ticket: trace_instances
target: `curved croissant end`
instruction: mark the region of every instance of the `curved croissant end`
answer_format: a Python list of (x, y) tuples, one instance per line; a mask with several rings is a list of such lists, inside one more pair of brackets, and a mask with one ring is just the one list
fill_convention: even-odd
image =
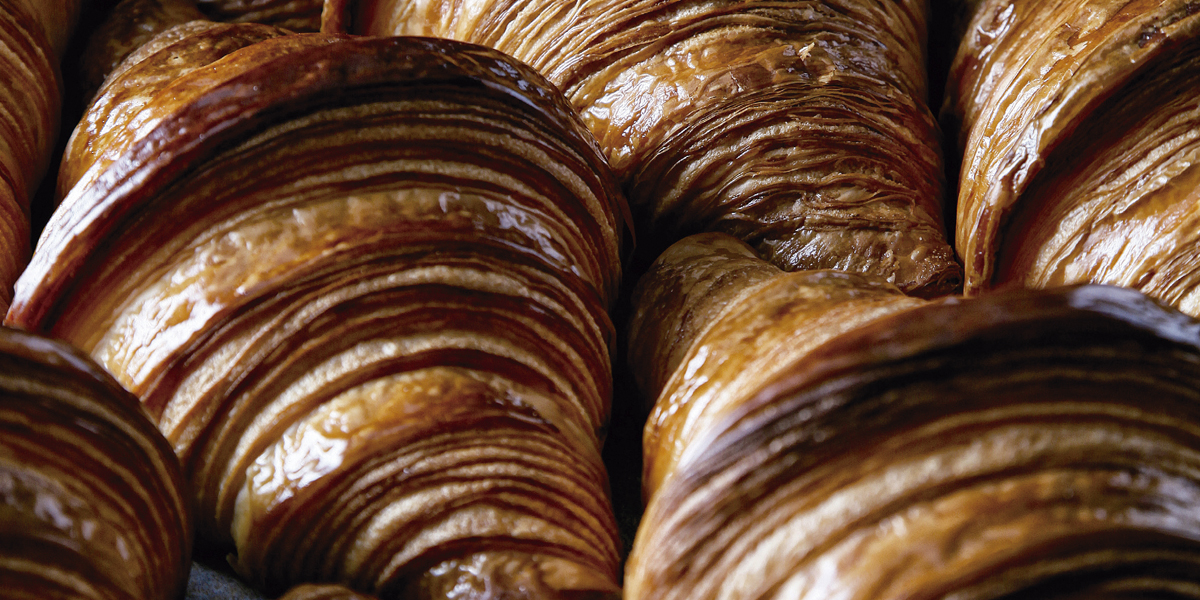
[[(192, 21), (205, 19), (193, 0), (123, 0), (114, 7), (103, 22), (91, 35), (79, 61), (84, 98), (92, 99), (104, 82), (129, 56), (164, 31), (174, 26)], [(60, 181), (59, 198), (73, 185), (73, 180), (70, 185), (63, 186)], [(126, 67), (142, 62), (142, 57), (129, 60)], [(176, 62), (186, 64), (194, 62), (182, 57)], [(138, 83), (144, 85), (158, 83), (152, 79)], [(159, 47), (168, 38), (159, 37)], [(141, 50), (143, 54), (151, 50)]]
[(0, 328), (0, 575), (6, 598), (77, 598), (103, 600), (171, 600), (182, 595), (190, 564), (192, 532), (190, 503), (175, 455), (136, 400), (84, 354), (62, 343), (7, 328)]
[(58, 130), (62, 99), (59, 60), (78, 14), (78, 2), (69, 0), (2, 0), (0, 4), (0, 73), (4, 73), (5, 81), (0, 90), (0, 310), (6, 310), (12, 298), (12, 286), (29, 259), (31, 234), (30, 215), (32, 198), (49, 165)]
[[(611, 397), (610, 351), (615, 335), (607, 311), (616, 298), (624, 244), (624, 200), (594, 141), (561, 95), (529, 68), (482, 46), (427, 39), (288, 34), (261, 25), (216, 25), (193, 21), (165, 31), (110, 77), (76, 136), (100, 151), (70, 155), (69, 191), (46, 229), (7, 320), (66, 339), (87, 351), (139, 396), (177, 451), (196, 495), (200, 536), (209, 543), (233, 545), (238, 570), (261, 589), (277, 594), (303, 581), (331, 581), (382, 596), (455, 590), (526, 590), (533, 597), (618, 593), (619, 542), (599, 451)], [(149, 81), (124, 97), (125, 82)]]
[(745, 244), (724, 234), (701, 234), (681, 240), (665, 252), (639, 282), (633, 300), (635, 309), (630, 326), (630, 355), (632, 369), (647, 399), (656, 400), (645, 427), (645, 474), (642, 494), (650, 498), (695, 438), (755, 393), (759, 384), (795, 364), (816, 346), (867, 321), (924, 303), (881, 281), (834, 271), (783, 272), (763, 261)]
[[(809, 284), (790, 283), (786, 294), (768, 277), (728, 302), (692, 340), (661, 392), (647, 434), (648, 485), (652, 493), (626, 569), (626, 598), (770, 598), (1057, 597), (1062, 590), (1093, 596), (1172, 592), (1195, 598), (1200, 580), (1200, 522), (1193, 509), (1200, 493), (1200, 324), (1133, 291), (1100, 286), (1017, 292), (928, 303), (840, 277), (843, 299), (836, 300), (838, 285), (812, 283), (833, 274), (809, 273)], [(697, 251), (693, 245), (647, 276), (693, 282), (716, 281), (723, 261), (733, 273), (747, 271), (747, 258), (731, 250)], [(703, 302), (679, 298), (703, 289), (703, 284), (682, 285), (672, 306), (697, 306)], [(677, 339), (668, 335), (640, 343), (671, 344)]]
[(1045, 287), (1092, 282), (1136, 288), (1194, 315), (1200, 315), (1200, 212), (1197, 207), (1200, 112), (1196, 110), (1200, 57), (1200, 16), (1191, 2), (1062, 1), (1027, 3), (993, 0), (979, 3), (958, 52), (950, 78), (946, 108), (947, 119), (962, 124), (957, 134), (964, 151), (959, 192), (957, 242), (966, 270), (966, 290), (970, 295), (1006, 286)]

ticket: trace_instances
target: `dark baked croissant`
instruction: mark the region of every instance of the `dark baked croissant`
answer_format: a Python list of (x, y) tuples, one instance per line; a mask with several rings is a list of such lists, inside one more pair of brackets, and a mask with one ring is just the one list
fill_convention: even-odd
[[(905, 598), (1200, 598), (1200, 324), (1131, 290), (1101, 285), (928, 302), (906, 298), (884, 285), (834, 272), (770, 274), (755, 266), (749, 248), (727, 239), (688, 238), (669, 250), (640, 282), (631, 345), (655, 347), (633, 363), (657, 404), (646, 435), (648, 505), (626, 568), (625, 598), (830, 598), (883, 600)], [(705, 312), (702, 327), (676, 311)], [(738, 279), (749, 283), (735, 294), (726, 290)]]
[(62, 343), (6, 328), (0, 328), (0, 579), (3, 597), (12, 599), (173, 600), (182, 594), (190, 562), (192, 533), (190, 503), (175, 455), (136, 400), (84, 354)]
[[(8, 322), (68, 340), (91, 354), (143, 400), (178, 453), (197, 496), (199, 533), (211, 543), (233, 544), (238, 571), (270, 594), (302, 581), (336, 581), (379, 596), (602, 595), (618, 593), (619, 543), (599, 450), (609, 411), (613, 328), (607, 313), (619, 284), (627, 207), (594, 141), (558, 92), (532, 70), (488, 48), (441, 40), (289, 34), (261, 25), (216, 25), (191, 22), (166, 31), (102, 88), (64, 163), (66, 193), (20, 283)], [(141, 99), (123, 101), (132, 85)]]
[(1200, 154), (1200, 86), (1200, 17), (1194, 3), (1181, 0), (1138, 2), (1091, 0), (1024, 2), (989, 0), (976, 5), (950, 76), (945, 114), (955, 127), (963, 152), (958, 209), (957, 246), (965, 266), (968, 294), (1011, 285), (1045, 287), (1086, 282), (1108, 283), (1135, 288), (1200, 316), (1200, 173), (1195, 166)]
[(6, 310), (12, 296), (12, 286), (29, 259), (31, 232), (30, 220), (31, 200), (48, 167), (57, 136), (62, 102), (61, 80), (59, 63), (79, 14), (79, 0), (0, 0), (0, 73), (4, 73), (4, 83), (0, 88), (0, 310)]
[(592, 130), (621, 179), (642, 231), (642, 247), (650, 258), (684, 234), (719, 229), (749, 242), (778, 266), (790, 269), (835, 268), (878, 275), (913, 293), (932, 296), (955, 290), (962, 274), (944, 237), (941, 202), (943, 178), (937, 132), (926, 102), (924, 59), (927, 7), (922, 0), (883, 3), (852, 0), (786, 2), (721, 1), (453, 2), (402, 0), (328, 0), (325, 28), (379, 35), (406, 34), (448, 37), (492, 46), (531, 65), (562, 89)]
[(323, 0), (194, 0), (199, 8), (212, 19), (227, 22), (268, 24), (299, 32), (315, 32), (320, 30)]
[[(109, 75), (114, 73), (126, 58), (164, 31), (173, 27), (190, 21), (205, 20), (204, 15), (197, 9), (195, 0), (124, 0), (113, 7), (106, 18), (89, 37), (86, 47), (78, 59), (82, 94), (89, 102)], [(179, 73), (168, 73), (163, 75), (166, 80), (131, 82), (140, 85), (162, 86)], [(186, 57), (181, 57), (177, 62), (180, 70), (194, 62)], [(158, 50), (146, 48), (142, 54), (148, 54)], [(170, 42), (160, 37), (159, 46)], [(62, 196), (68, 190), (60, 189), (57, 196)], [(130, 64), (137, 64), (141, 60), (135, 59)], [(180, 29), (181, 34), (188, 29)]]

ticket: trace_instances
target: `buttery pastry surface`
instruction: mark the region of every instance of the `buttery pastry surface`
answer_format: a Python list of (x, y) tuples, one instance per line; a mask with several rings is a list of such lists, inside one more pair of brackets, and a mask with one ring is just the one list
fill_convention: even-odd
[[(1200, 524), (1193, 511), (1199, 492), (1200, 323), (1133, 291), (1104, 285), (1015, 292), (932, 302), (905, 297), (885, 286), (832, 273), (795, 273), (765, 278), (736, 297), (697, 282), (719, 281), (718, 272), (749, 272), (750, 250), (729, 239), (688, 238), (676, 245), (649, 271), (636, 306), (669, 306), (716, 315), (708, 326), (653, 327), (631, 331), (630, 344), (685, 345), (687, 354), (650, 353), (669, 364), (646, 366), (652, 373), (646, 395), (659, 398), (646, 431), (648, 505), (626, 567), (626, 598), (688, 598), (1139, 597), (1169, 590), (1193, 598), (1200, 579)], [(706, 313), (701, 297), (713, 290), (722, 309)]]
[[(531, 597), (617, 594), (618, 539), (599, 450), (610, 404), (612, 325), (607, 313), (618, 287), (627, 219), (625, 201), (595, 142), (560, 95), (535, 72), (489, 49), (445, 40), (288, 34), (260, 25), (214, 25), (192, 21), (167, 30), (111, 75), (76, 135), (78, 167), (65, 176), (65, 197), (42, 238), (8, 322), (68, 339), (87, 351), (141, 398), (179, 455), (197, 498), (199, 534), (208, 543), (233, 545), (237, 569), (259, 588), (275, 594), (303, 581), (335, 581), (380, 597), (425, 592), (404, 590), (472, 589), (475, 597), (527, 588)], [(123, 95), (128, 82), (141, 82), (136, 97)]]
[(79, 0), (2, 0), (0, 4), (0, 73), (4, 73), (4, 84), (0, 89), (0, 309), (6, 310), (12, 298), (12, 286), (29, 259), (31, 231), (30, 215), (33, 196), (48, 168), (58, 132), (63, 93), (59, 63), (80, 11)]
[[(158, 36), (164, 31), (174, 26), (196, 20), (205, 20), (193, 0), (124, 0), (112, 8), (108, 15), (90, 35), (78, 63), (83, 97), (90, 101), (109, 75), (118, 69), (127, 57), (144, 46), (152, 39), (157, 38), (155, 47), (160, 48), (171, 41), (178, 41), (178, 36)], [(191, 63), (188, 59), (178, 59), (177, 63)], [(130, 60), (129, 65), (137, 64), (142, 60)]]
[(945, 112), (963, 151), (958, 203), (957, 246), (966, 271), (965, 287), (969, 295), (1008, 286), (1042, 287), (1093, 282), (1133, 287), (1195, 315), (1200, 314), (1200, 294), (1197, 290), (1196, 177), (1197, 139), (1196, 74), (1200, 59), (1200, 18), (1192, 2), (1121, 2), (1066, 0), (1036, 3), (996, 0), (977, 3), (950, 75)]
[(83, 353), (63, 343), (0, 327), (0, 574), (6, 598), (77, 598), (113, 600), (168, 600), (180, 597), (187, 579), (192, 536), (190, 503), (176, 457), (137, 401)]
[(415, 1), (328, 0), (325, 29), (379, 35), (403, 34), (448, 37), (492, 46), (533, 66), (564, 91), (599, 141), (630, 199), (649, 257), (684, 235), (707, 230), (725, 231), (747, 241), (778, 266), (789, 270), (827, 268), (874, 274), (912, 292), (931, 297), (954, 290), (961, 272), (945, 239), (942, 218), (943, 174), (936, 125), (926, 105), (924, 58), (926, 8), (923, 2), (814, 1), (793, 3), (717, 1), (478, 2), (470, 4)]
[[(906, 296), (884, 282), (835, 271), (783, 272), (760, 259), (747, 245), (724, 234), (698, 234), (673, 245), (642, 280), (634, 294), (635, 313), (630, 325), (631, 364), (648, 400), (654, 401), (645, 429), (645, 474), (642, 494), (649, 499), (697, 437), (758, 391), (758, 385), (781, 370), (789, 369), (820, 344), (871, 320), (922, 304), (922, 300)], [(670, 356), (646, 356), (641, 353), (672, 349)], [(692, 321), (676, 322), (676, 315)]]

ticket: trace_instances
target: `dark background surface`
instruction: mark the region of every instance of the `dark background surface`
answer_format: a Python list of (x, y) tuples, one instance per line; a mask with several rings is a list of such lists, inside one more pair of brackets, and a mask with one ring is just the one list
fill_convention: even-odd
[(259, 594), (242, 583), (226, 571), (218, 570), (205, 563), (198, 562), (193, 564), (185, 597), (189, 600), (245, 600), (263, 598)]

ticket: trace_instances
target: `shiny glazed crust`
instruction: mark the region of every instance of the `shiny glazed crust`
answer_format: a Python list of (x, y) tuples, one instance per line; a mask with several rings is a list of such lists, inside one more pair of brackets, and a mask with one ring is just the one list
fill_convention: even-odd
[[(559, 94), (534, 72), (489, 49), (455, 42), (300, 34), (280, 37), (261, 25), (206, 25), (195, 21), (177, 26), (109, 78), (77, 135), (103, 141), (112, 150), (85, 157), (24, 278), (9, 323), (63, 337), (86, 350), (140, 397), (178, 453), (197, 496), (199, 533), (208, 543), (234, 545), (237, 569), (259, 588), (276, 594), (301, 581), (337, 581), (376, 595), (419, 594), (421, 589), (527, 590), (531, 597), (616, 594), (619, 544), (599, 451), (611, 395), (610, 352), (614, 334), (607, 314), (620, 280), (627, 210), (615, 180), (586, 130)], [(220, 27), (236, 27), (230, 46), (217, 48), (205, 37)], [(149, 81), (139, 91), (147, 101), (122, 101), (123, 81)], [(184, 69), (160, 57), (195, 59)], [(188, 51), (189, 39), (206, 51)]]
[[(79, 61), (84, 95), (89, 101), (104, 83), (107, 76), (117, 70), (125, 59), (161, 33), (173, 26), (204, 18), (192, 0), (124, 0), (115, 6), (107, 17), (91, 35)], [(167, 42), (167, 38), (159, 37), (157, 43), (159, 49)], [(181, 57), (176, 63), (185, 64), (192, 62)], [(128, 65), (138, 64), (141, 60), (130, 60)], [(60, 189), (59, 198), (66, 192)], [(151, 82), (140, 82), (143, 86)]]
[(1128, 2), (1061, 0), (1034, 3), (994, 0), (977, 3), (950, 76), (945, 113), (963, 152), (958, 204), (957, 246), (966, 270), (966, 290), (970, 295), (1008, 286), (1045, 287), (1093, 282), (1134, 288), (1200, 316), (1200, 236), (1195, 163), (1199, 150), (1196, 72), (1200, 72), (1200, 12), (1192, 2)]
[(565, 92), (599, 141), (631, 200), (645, 254), (651, 258), (677, 238), (699, 231), (725, 231), (745, 240), (779, 267), (789, 270), (831, 268), (880, 276), (914, 295), (934, 296), (954, 291), (962, 274), (945, 239), (942, 218), (943, 174), (936, 126), (926, 104), (924, 61), (926, 13), (925, 2), (814, 1), (781, 3), (698, 0), (657, 1), (639, 0), (452, 3), (416, 0), (328, 0), (326, 28), (378, 35), (428, 35), (458, 39), (494, 47), (533, 66)]
[(630, 324), (630, 363), (646, 398), (654, 402), (644, 432), (644, 497), (650, 498), (696, 439), (757, 392), (761, 382), (804, 362), (804, 357), (821, 343), (879, 317), (925, 303), (883, 282), (837, 271), (783, 272), (756, 256), (746, 244), (724, 234), (699, 234), (680, 241), (667, 250), (639, 282), (633, 298), (635, 312)]
[[(1200, 523), (1192, 508), (1200, 497), (1200, 324), (1133, 291), (1101, 286), (1004, 293), (968, 300), (919, 301), (842, 274), (809, 273), (776, 297), (780, 275), (740, 289), (703, 328), (665, 327), (648, 335), (630, 334), (634, 344), (686, 347), (685, 355), (653, 370), (675, 374), (645, 394), (659, 397), (646, 434), (647, 488), (651, 494), (626, 570), (625, 598), (849, 598), (853, 599), (1058, 597), (1055, 590), (1072, 590), (1080, 598), (1174, 590), (1189, 598), (1200, 581)], [(730, 241), (697, 239), (679, 242), (648, 275), (643, 290), (673, 280), (668, 292), (643, 293), (640, 306), (699, 307), (708, 281), (719, 281), (719, 273), (748, 273), (750, 259)]]
[(190, 564), (192, 529), (190, 504), (177, 459), (136, 399), (84, 355), (63, 343), (0, 327), (0, 576), (6, 598), (68, 598), (116, 600), (171, 600), (182, 595)]

